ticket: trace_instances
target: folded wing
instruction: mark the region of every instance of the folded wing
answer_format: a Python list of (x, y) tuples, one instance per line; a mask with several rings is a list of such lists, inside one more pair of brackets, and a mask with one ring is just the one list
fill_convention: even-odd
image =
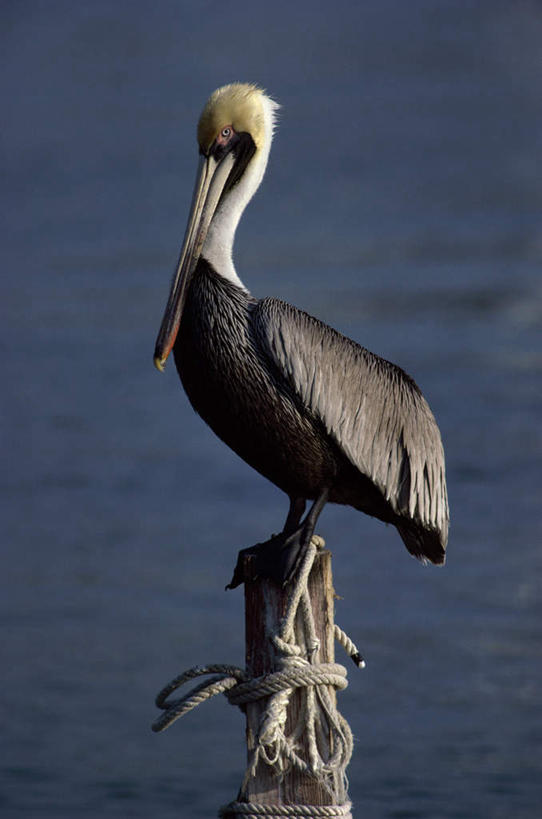
[[(254, 311), (256, 329), (270, 356), (309, 411), (322, 422), (327, 432), (355, 467), (372, 481), (404, 522), (398, 528), (409, 550), (420, 557), (427, 556), (435, 562), (443, 562), (447, 540), (449, 519), (443, 450), (440, 433), (430, 408), (413, 380), (400, 368), (380, 358), (318, 320), (288, 304), (275, 299), (263, 299)], [(439, 544), (440, 558), (424, 552), (420, 527)]]

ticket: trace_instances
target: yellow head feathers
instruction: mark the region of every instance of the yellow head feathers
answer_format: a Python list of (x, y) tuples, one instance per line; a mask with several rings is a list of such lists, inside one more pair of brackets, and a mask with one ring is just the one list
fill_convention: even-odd
[(264, 103), (264, 91), (253, 84), (233, 83), (222, 87), (213, 92), (206, 104), (201, 115), (198, 126), (198, 141), (201, 149), (206, 153), (210, 148), (216, 138), (224, 127), (231, 125), (237, 133), (249, 132), (258, 150), (265, 140)]

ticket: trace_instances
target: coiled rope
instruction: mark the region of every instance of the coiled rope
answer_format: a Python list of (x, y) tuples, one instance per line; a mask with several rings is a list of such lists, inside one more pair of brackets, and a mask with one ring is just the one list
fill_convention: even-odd
[[(340, 664), (318, 662), (319, 647), (308, 589), (308, 580), (317, 550), (324, 545), (323, 540), (315, 535), (308, 547), (290, 594), (286, 614), (277, 632), (269, 635), (279, 657), (276, 671), (252, 679), (244, 669), (225, 664), (195, 666), (174, 679), (159, 692), (155, 704), (165, 712), (153, 724), (152, 729), (157, 732), (164, 730), (199, 704), (222, 692), (231, 704), (243, 709), (246, 704), (264, 698), (269, 698), (260, 719), (258, 734), (250, 755), (239, 798), (243, 798), (260, 762), (270, 766), (280, 778), (292, 767), (317, 779), (343, 804), (330, 806), (270, 805), (241, 801), (229, 803), (220, 810), (220, 816), (267, 817), (350, 817), (350, 804), (347, 800), (346, 768), (351, 757), (353, 743), (351, 731), (346, 721), (338, 712), (328, 686), (340, 691), (347, 686), (346, 669)], [(302, 703), (294, 729), (287, 736), (285, 730), (288, 705), (295, 689), (302, 689)], [(365, 665), (355, 645), (339, 627), (335, 625), (333, 634), (359, 668)], [(170, 699), (173, 693), (190, 680), (213, 674), (180, 698)], [(307, 747), (306, 760), (299, 754), (298, 739), (305, 736)], [(296, 644), (294, 626), (298, 613), (302, 636)], [(329, 743), (322, 743), (321, 737), (329, 737)]]
[(301, 805), (270, 805), (241, 802), (232, 802), (220, 809), (219, 816), (223, 818), (241, 816), (251, 819), (259, 819), (263, 816), (273, 819), (282, 819), (282, 817), (292, 817), (296, 819), (300, 817), (308, 817), (315, 819), (322, 817), (327, 817), (331, 819), (338, 819), (351, 816), (351, 802), (338, 806)]

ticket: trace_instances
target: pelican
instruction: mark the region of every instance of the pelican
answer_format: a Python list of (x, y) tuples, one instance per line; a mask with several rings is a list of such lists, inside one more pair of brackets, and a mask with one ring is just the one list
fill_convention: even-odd
[[(207, 101), (198, 123), (199, 168), (185, 237), (155, 347), (154, 364), (162, 372), (171, 351), (183, 386), (194, 409), (224, 442), (255, 469), (287, 494), (290, 506), (282, 532), (246, 551), (255, 551), (257, 571), (283, 583), (289, 582), (312, 536), (319, 515), (327, 501), (347, 505), (395, 526), (410, 553), (425, 563), (444, 564), (449, 520), (443, 447), (435, 418), (414, 380), (400, 368), (374, 354), (302, 310), (274, 298), (255, 299), (238, 276), (232, 258), (234, 237), (241, 215), (262, 181), (269, 156), (278, 106), (261, 88), (251, 84), (234, 83), (217, 89)], [(239, 561), (230, 587), (243, 581)], [(304, 518), (307, 501), (313, 502)]]

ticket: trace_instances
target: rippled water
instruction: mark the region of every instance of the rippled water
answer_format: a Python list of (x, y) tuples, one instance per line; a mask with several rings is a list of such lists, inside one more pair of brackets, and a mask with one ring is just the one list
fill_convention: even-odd
[(243, 718), (223, 702), (213, 702), (162, 736), (150, 734), (154, 694), (169, 678), (195, 663), (243, 660), (242, 596), (223, 592), (238, 549), (275, 532), (286, 511), (285, 498), (219, 443), (189, 407), (171, 367), (163, 379), (151, 367), (152, 350), (186, 217), (196, 161), (194, 123), (208, 91), (232, 79), (258, 80), (284, 105), (267, 177), (239, 230), (236, 265), (255, 295), (278, 295), (303, 307), (409, 371), (422, 387), (441, 425), (447, 456), (452, 523), (448, 562), (444, 570), (424, 569), (408, 556), (395, 532), (351, 510), (327, 507), (319, 526), (333, 552), (338, 620), (360, 645), (369, 663), (339, 699), (357, 739), (349, 786), (358, 817), (535, 818), (542, 798), (541, 611), (542, 208), (539, 160), (542, 15), (538, 4), (413, 2), (307, 4), (70, 3), (52, 1), (3, 4), (4, 151), (2, 343), (3, 525), (3, 659), (1, 810), (3, 817), (204, 817), (235, 796), (244, 768)]

